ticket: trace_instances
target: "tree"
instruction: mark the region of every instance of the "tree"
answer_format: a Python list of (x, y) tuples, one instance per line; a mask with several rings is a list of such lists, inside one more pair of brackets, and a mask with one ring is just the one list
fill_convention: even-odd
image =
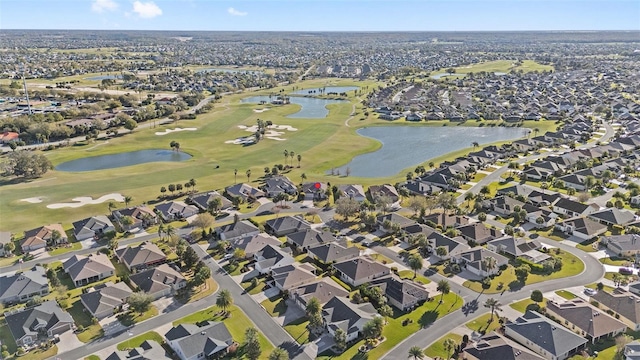
[(285, 166), (286, 166), (289, 154), (288, 150), (285, 149), (283, 153), (284, 154), (285, 162)]
[(207, 210), (208, 210), (210, 214), (214, 215), (214, 216), (218, 214), (219, 210), (221, 209), (223, 205), (222, 200), (220, 197), (215, 197), (210, 201), (208, 202), (207, 206)]
[(347, 220), (350, 216), (354, 216), (358, 212), (360, 208), (360, 204), (354, 199), (350, 197), (340, 197), (335, 203), (336, 209), (335, 207), (335, 212), (339, 215), (343, 216)]
[(467, 209), (470, 205), (470, 201), (474, 199), (475, 197), (475, 195), (470, 191), (468, 191), (465, 193), (464, 200), (467, 201)]
[(539, 290), (533, 290), (531, 294), (531, 300), (537, 302), (542, 302), (543, 300), (543, 295), (541, 291)]
[(174, 193), (176, 189), (176, 185), (174, 184), (169, 184), (168, 186), (168, 190), (172, 193), (173, 196), (173, 192)]
[(126, 206), (127, 208), (129, 204), (132, 200), (132, 197), (130, 196), (124, 196), (125, 207)]
[(255, 360), (259, 358), (262, 352), (260, 344), (258, 338), (258, 332), (255, 328), (251, 327), (246, 329), (245, 334), (245, 340), (243, 344), (245, 355), (251, 360)]
[(29, 151), (23, 150), (13, 152), (8, 155), (8, 159), (5, 170), (9, 174), (28, 179), (41, 177), (43, 175), (49, 170), (53, 168), (52, 164), (48, 158), (43, 155)]
[(227, 312), (227, 309), (232, 306), (233, 302), (233, 299), (231, 294), (229, 290), (225, 289), (224, 289), (219, 292), (217, 297), (216, 300), (216, 306), (217, 306), (221, 308), (224, 314), (228, 313)]
[(202, 214), (198, 214), (191, 224), (192, 225), (203, 230), (212, 226), (215, 221), (214, 217), (211, 214), (207, 213), (200, 213)]
[(300, 175), (301, 179), (301, 183), (303, 183), (307, 178), (306, 174), (304, 173), (303, 173)]
[(414, 346), (409, 349), (409, 357), (414, 359), (415, 360), (420, 360), (424, 359), (425, 355), (422, 349), (418, 346)]
[[(616, 355), (620, 355), (624, 354), (624, 352), (626, 345), (633, 341), (633, 338), (628, 335), (624, 334), (620, 334), (615, 338), (616, 348)], [(624, 359), (624, 356), (620, 356), (616, 358), (623, 359)]]
[(482, 212), (478, 214), (478, 220), (482, 222), (486, 221), (487, 217), (486, 213)]
[(197, 254), (193, 248), (189, 246), (187, 246), (185, 250), (180, 257), (181, 261), (183, 261), (187, 269), (190, 269), (194, 267), (199, 261), (200, 260)]
[(163, 194), (160, 196), (164, 197), (165, 192), (166, 194), (167, 188), (163, 186), (160, 189), (161, 194)]
[(414, 272), (414, 280), (417, 276), (417, 271), (422, 269), (423, 268), (423, 264), (422, 257), (418, 254), (413, 253), (415, 254), (412, 254), (408, 257), (407, 262), (409, 266)]
[(409, 198), (409, 208), (414, 211), (415, 216), (416, 215), (420, 212), (426, 209), (426, 200), (424, 197), (420, 196), (413, 196)]
[(448, 249), (444, 246), (440, 246), (436, 248), (436, 255), (437, 255), (442, 258), (448, 254)]
[(251, 171), (249, 168), (247, 171), (246, 169), (247, 182), (250, 182), (251, 172)]
[(485, 302), (484, 306), (491, 309), (491, 314), (490, 321), (488, 322), (492, 322), (494, 317), (494, 312), (501, 311), (501, 305), (499, 301), (493, 298), (488, 298)]
[(206, 282), (211, 276), (211, 271), (209, 267), (203, 264), (203, 265), (198, 267), (198, 271), (196, 273), (193, 278), (193, 285), (197, 287), (202, 285), (206, 283)]
[(389, 305), (385, 304), (378, 308), (378, 313), (383, 316), (385, 317), (389, 317), (393, 316), (393, 310)]
[(437, 285), (437, 292), (438, 290), (441, 294), (441, 296), (440, 303), (444, 302), (443, 301), (443, 297), (450, 292), (450, 285), (448, 281), (444, 279), (443, 279), (439, 281)]
[(388, 196), (374, 196), (374, 201), (376, 208), (380, 209), (383, 213), (386, 213), (389, 209), (390, 205), (393, 203), (392, 199)]
[(443, 345), (444, 348), (447, 353), (447, 358), (451, 358), (451, 357), (453, 354), (453, 350), (455, 350), (456, 344), (454, 340), (450, 338), (448, 338), (444, 340)]
[(6, 253), (11, 254), (12, 254), (15, 249), (15, 245), (13, 241), (9, 241), (4, 245), (4, 249)]
[(142, 292), (135, 292), (131, 294), (127, 300), (127, 302), (132, 310), (138, 313), (142, 313), (147, 311), (150, 307), (153, 300), (152, 296), (146, 293)]
[(300, 165), (302, 157), (301, 153), (300, 155), (299, 153), (297, 156), (298, 166), (298, 168), (302, 167)]
[(515, 274), (518, 279), (521, 283), (525, 283), (531, 270), (529, 266), (525, 264), (523, 264), (515, 269)]
[(165, 230), (165, 234), (170, 238), (177, 234), (175, 229), (172, 225), (168, 225)]
[(490, 256), (483, 258), (481, 261), (482, 266), (485, 268), (487, 273), (491, 273), (496, 267), (497, 265), (497, 261), (494, 257)]
[(177, 191), (181, 192), (183, 188), (183, 185), (179, 183), (177, 184), (176, 185), (176, 189)]
[(130, 118), (129, 119), (125, 119), (123, 123), (122, 124), (124, 128), (130, 131), (133, 131), (136, 127), (137, 129), (137, 122), (134, 120)]
[(309, 320), (309, 328), (312, 329), (318, 328), (322, 326), (321, 305), (317, 298), (313, 297), (315, 298), (311, 298), (307, 304), (305, 311), (307, 316)]
[(385, 322), (384, 318), (380, 317), (374, 317), (373, 319), (364, 324), (363, 328), (363, 332), (366, 338), (373, 339), (380, 338), (382, 334), (384, 328)]
[(346, 333), (343, 329), (339, 328), (334, 332), (334, 339), (337, 349), (342, 352), (346, 349), (346, 342), (347, 336), (346, 338)]
[(197, 184), (196, 180), (192, 178), (192, 179), (188, 180), (190, 181), (188, 182), (193, 189), (194, 192), (196, 192), (196, 184)]
[(52, 246), (58, 244), (60, 241), (62, 237), (62, 235), (59, 230), (53, 230), (50, 238), (50, 242), (48, 245)]
[(437, 204), (442, 208), (446, 211), (455, 207), (456, 202), (456, 198), (453, 194), (444, 192), (438, 195), (436, 199), (437, 199)]
[(289, 355), (287, 351), (281, 348), (275, 348), (270, 354), (268, 358), (268, 360), (289, 360)]

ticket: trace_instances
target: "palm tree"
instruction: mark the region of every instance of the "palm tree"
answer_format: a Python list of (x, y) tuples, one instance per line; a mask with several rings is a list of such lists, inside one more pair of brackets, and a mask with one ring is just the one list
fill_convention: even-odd
[(495, 269), (497, 265), (497, 261), (494, 257), (490, 256), (483, 258), (481, 262), (482, 266), (485, 268), (487, 273), (491, 273), (491, 271)]
[(224, 289), (219, 292), (219, 293), (216, 299), (216, 305), (222, 309), (224, 314), (227, 314), (227, 310), (233, 303), (233, 299), (231, 294), (229, 290), (225, 289)]
[(251, 171), (249, 168), (246, 172), (247, 180), (247, 182), (250, 182), (251, 172)]
[(158, 235), (160, 238), (160, 240), (163, 240), (163, 235), (165, 232), (164, 224), (160, 224), (158, 230)]
[(284, 165), (286, 166), (289, 154), (288, 150), (285, 149), (283, 153), (284, 155), (285, 160), (285, 164)]
[(293, 162), (295, 154), (294, 150), (293, 152), (292, 150), (289, 154), (289, 155), (291, 159), (291, 167), (293, 167)]
[(442, 304), (444, 295), (449, 293), (450, 291), (450, 285), (448, 281), (444, 279), (443, 279), (439, 281), (437, 285), (437, 291), (441, 292), (441, 295), (440, 304), (441, 302)]
[(494, 312), (501, 311), (501, 305), (499, 301), (493, 298), (488, 298), (490, 299), (487, 299), (484, 305), (486, 307), (491, 309), (491, 315), (489, 323), (493, 321), (494, 313)]
[(475, 196), (471, 191), (467, 191), (465, 194), (464, 198), (467, 202), (467, 209), (470, 205), (470, 201), (474, 199), (475, 197)]
[(194, 192), (196, 192), (196, 180), (192, 178), (193, 179), (190, 179), (188, 183), (190, 184), (193, 189)]
[(533, 131), (534, 132), (534, 136), (538, 136), (536, 135), (540, 132), (539, 128), (534, 128)]
[(304, 174), (303, 172), (300, 176), (301, 178), (301, 182), (305, 182), (303, 181), (307, 179), (307, 177), (305, 173)]
[(414, 346), (409, 349), (409, 357), (411, 357), (415, 360), (420, 360), (424, 359), (424, 355), (425, 356), (423, 351), (420, 347), (416, 346)]
[(234, 184), (237, 183), (237, 174), (238, 170), (236, 169), (234, 169)]
[(411, 269), (414, 270), (414, 280), (417, 276), (417, 271), (422, 269), (423, 268), (423, 264), (422, 259), (419, 254), (413, 254), (408, 257), (408, 264)]
[[(449, 338), (448, 338), (444, 340), (443, 346), (448, 355), (447, 358), (451, 358), (451, 357), (453, 354), (453, 350), (455, 349), (456, 345), (455, 341), (453, 339)], [(451, 353), (451, 355), (448, 354)]]
[(298, 154), (297, 157), (298, 164), (298, 168), (300, 168), (301, 158), (302, 160), (302, 155), (300, 154)]
[(164, 231), (167, 236), (167, 237), (171, 238), (172, 236), (176, 234), (176, 230), (175, 229), (172, 225), (168, 225)]
[(132, 197), (130, 196), (125, 196), (124, 198), (125, 206), (129, 207), (128, 206), (131, 201), (132, 201)]
[(114, 202), (112, 201), (111, 200), (108, 204), (108, 209), (111, 214), (112, 210), (116, 208), (116, 206)]

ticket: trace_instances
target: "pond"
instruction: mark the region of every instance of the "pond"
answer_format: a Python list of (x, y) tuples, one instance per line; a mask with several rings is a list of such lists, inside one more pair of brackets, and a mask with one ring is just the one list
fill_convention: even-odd
[(384, 126), (380, 127), (361, 128), (357, 131), (358, 135), (375, 139), (382, 143), (382, 147), (375, 151), (354, 157), (350, 163), (340, 168), (340, 173), (344, 175), (346, 167), (350, 168), (351, 176), (364, 177), (383, 177), (397, 175), (401, 170), (418, 165), (430, 159), (461, 149), (471, 147), (473, 142), (477, 142), (481, 145), (500, 141), (513, 140), (524, 137), (527, 133), (527, 129), (519, 128), (491, 127), (441, 127)]
[[(287, 116), (287, 118), (310, 118), (315, 119), (320, 118), (324, 118), (329, 114), (329, 110), (325, 107), (330, 104), (341, 103), (348, 103), (348, 101), (340, 100), (331, 100), (307, 97), (290, 97), (290, 102), (301, 106), (301, 109), (295, 113)], [(270, 103), (277, 98), (276, 97), (262, 96), (253, 96), (241, 100), (242, 103), (260, 103), (263, 101), (266, 103)]]
[(55, 167), (55, 170), (69, 172), (82, 172), (109, 169), (135, 165), (152, 162), (175, 162), (184, 161), (189, 159), (193, 156), (183, 152), (177, 152), (172, 150), (156, 149), (150, 149), (107, 155), (88, 157), (74, 160), (62, 163)]
[(297, 90), (291, 93), (297, 95), (320, 95), (320, 90), (323, 89), (325, 94), (333, 93), (337, 93), (339, 94), (345, 92), (357, 90), (360, 88), (356, 86), (325, 86), (327, 87), (305, 89)]
[(218, 68), (207, 68), (205, 69), (201, 69), (196, 71), (197, 73), (208, 72), (213, 72), (232, 73), (236, 73), (255, 74), (260, 74), (264, 73), (263, 71), (255, 70), (238, 69)]
[(101, 76), (97, 76), (86, 78), (84, 79), (86, 80), (90, 80), (94, 81), (97, 80), (99, 81), (109, 79), (114, 80), (118, 79), (122, 79), (122, 76), (120, 75), (99, 75)]

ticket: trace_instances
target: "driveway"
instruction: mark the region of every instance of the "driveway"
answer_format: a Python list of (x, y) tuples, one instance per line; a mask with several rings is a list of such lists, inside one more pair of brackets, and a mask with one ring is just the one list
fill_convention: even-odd
[(83, 347), (86, 343), (81, 342), (73, 331), (68, 331), (60, 335), (60, 340), (57, 344), (58, 350), (59, 353), (71, 350), (76, 348)]
[(104, 332), (104, 336), (106, 337), (125, 331), (127, 327), (121, 324), (116, 315), (112, 315), (101, 320), (99, 322)]

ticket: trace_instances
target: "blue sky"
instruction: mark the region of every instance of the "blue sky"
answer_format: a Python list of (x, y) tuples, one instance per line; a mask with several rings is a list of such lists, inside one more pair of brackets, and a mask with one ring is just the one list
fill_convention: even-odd
[(548, 30), (640, 30), (640, 0), (474, 0), (253, 0), (21, 0), (0, 0), (0, 29), (93, 29), (116, 30), (215, 30), (248, 31), (465, 31)]

